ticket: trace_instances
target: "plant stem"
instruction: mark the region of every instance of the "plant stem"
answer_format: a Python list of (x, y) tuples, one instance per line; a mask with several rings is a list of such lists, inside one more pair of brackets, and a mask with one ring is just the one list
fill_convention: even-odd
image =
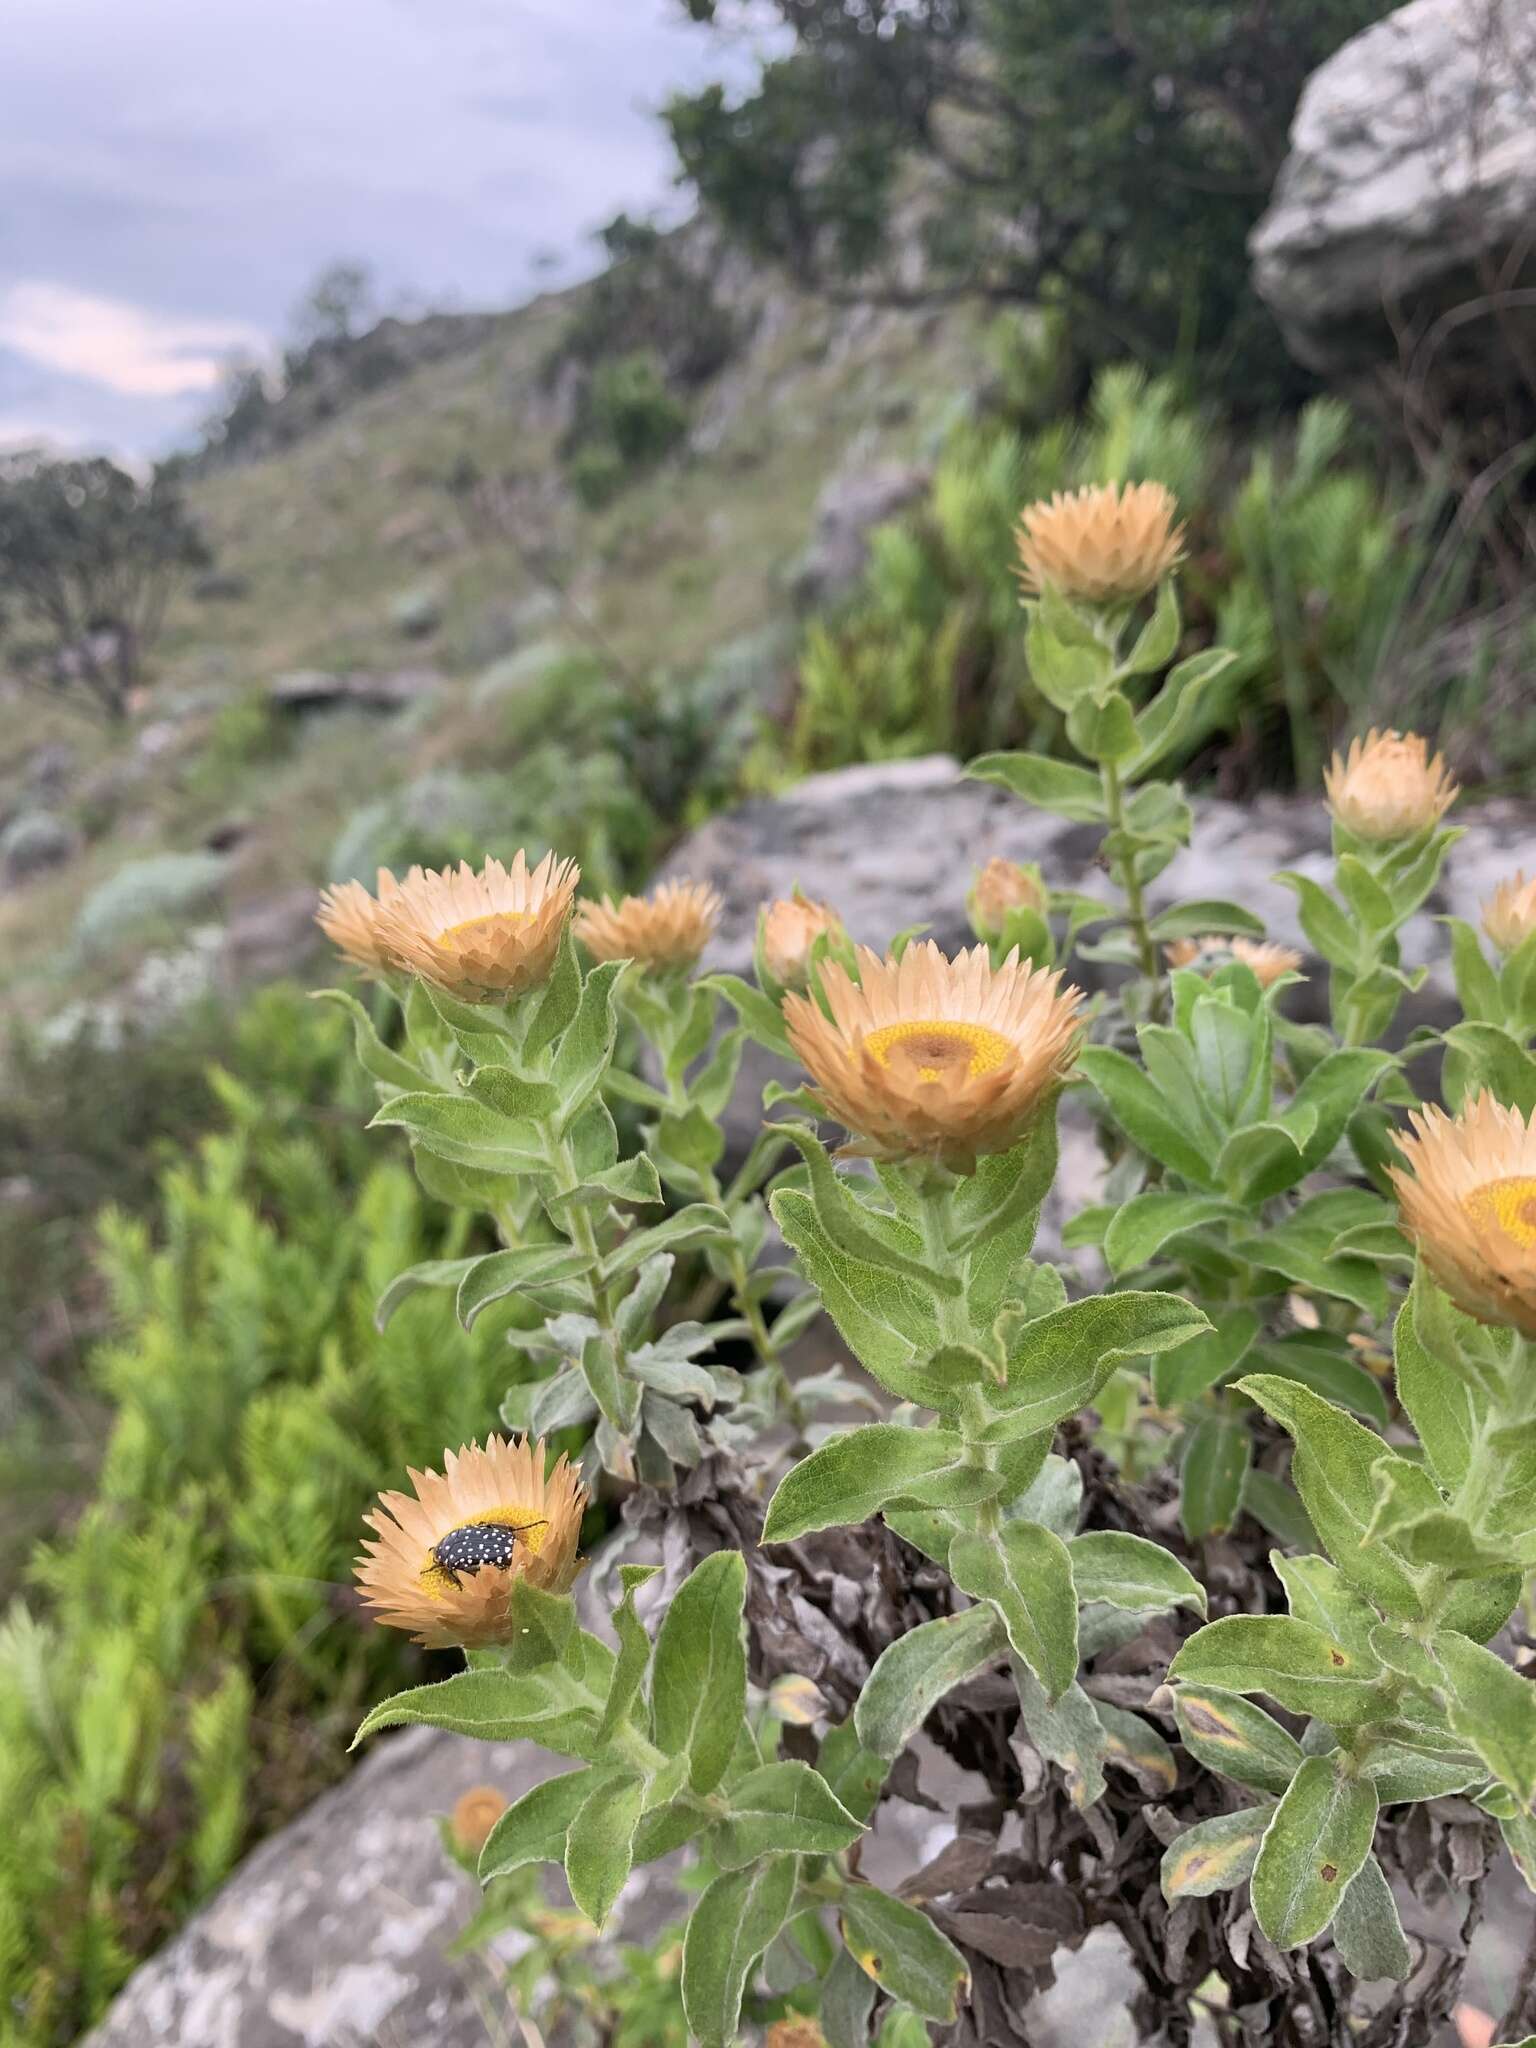
[[(1128, 918), (1134, 933), (1141, 971), (1153, 985), (1153, 999), (1155, 1003), (1158, 972), (1156, 947), (1149, 928), (1142, 885), (1135, 871), (1134, 855), (1116, 854), (1113, 870), (1125, 896)], [(1110, 837), (1124, 831), (1126, 820), (1124, 789), (1117, 767), (1107, 761), (1100, 769)]]

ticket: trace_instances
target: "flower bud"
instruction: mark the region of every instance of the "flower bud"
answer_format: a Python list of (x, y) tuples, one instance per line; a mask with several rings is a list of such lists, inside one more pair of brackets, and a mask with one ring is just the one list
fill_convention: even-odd
[(1460, 793), (1441, 756), (1430, 754), (1428, 743), (1421, 735), (1372, 730), (1363, 739), (1355, 738), (1345, 755), (1336, 753), (1324, 777), (1329, 809), (1337, 823), (1357, 839), (1375, 844), (1409, 839), (1435, 825)]
[(1298, 973), (1302, 965), (1302, 955), (1294, 949), (1272, 942), (1210, 934), (1197, 937), (1188, 937), (1167, 944), (1163, 950), (1170, 969), (1188, 969), (1207, 974), (1233, 960), (1245, 965), (1252, 971), (1262, 988), (1268, 988), (1286, 975)]
[(466, 1858), (477, 1858), (495, 1826), (507, 1808), (508, 1802), (500, 1791), (488, 1786), (477, 1786), (465, 1792), (455, 1803), (450, 1820), (450, 1831), (455, 1845)]
[(648, 970), (665, 973), (691, 970), (716, 930), (722, 907), (721, 897), (712, 886), (689, 881), (663, 882), (649, 896), (625, 896), (622, 901), (584, 902), (576, 909), (575, 934), (596, 961), (632, 959)]
[(1522, 871), (1499, 885), (1482, 907), (1482, 927), (1501, 954), (1512, 954), (1536, 929), (1536, 877), (1528, 881)]
[(1049, 897), (1037, 867), (1027, 867), (1000, 857), (993, 857), (977, 875), (967, 899), (967, 906), (973, 929), (982, 940), (991, 941), (1001, 936), (1009, 914), (1015, 910), (1028, 909), (1045, 916), (1049, 906)]
[(774, 900), (762, 913), (761, 934), (761, 957), (767, 972), (782, 988), (803, 989), (808, 978), (812, 950), (817, 939), (824, 933), (833, 941), (845, 935), (840, 915), (828, 905), (808, 899), (796, 888), (791, 898)]
[(826, 2038), (817, 2021), (803, 2016), (796, 2016), (771, 2023), (767, 2031), (765, 2048), (827, 2048)]
[(1056, 495), (1025, 508), (1016, 533), (1024, 591), (1033, 596), (1049, 584), (1068, 597), (1095, 603), (1131, 603), (1154, 589), (1181, 559), (1184, 529), (1175, 525), (1176, 505), (1171, 493), (1159, 482), (1119, 486), (1111, 484)]

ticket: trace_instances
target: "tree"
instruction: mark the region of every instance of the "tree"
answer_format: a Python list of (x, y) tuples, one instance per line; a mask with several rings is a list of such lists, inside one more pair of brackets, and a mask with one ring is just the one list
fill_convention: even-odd
[(183, 576), (212, 558), (187, 509), (176, 472), (163, 468), (143, 483), (105, 459), (53, 461), (35, 449), (0, 459), (0, 623), (29, 627), (40, 636), (40, 660), (28, 666), (43, 687), (115, 720), (123, 717), (145, 653), (159, 632), (169, 598)]
[(374, 272), (361, 261), (339, 260), (323, 268), (291, 316), (295, 349), (302, 351), (316, 345), (339, 344), (354, 340), (379, 318)]
[[(1384, 0), (766, 0), (795, 39), (788, 55), (765, 66), (753, 92), (733, 100), (719, 84), (672, 101), (666, 115), (683, 171), (736, 238), (814, 287), (908, 304), (949, 297), (1064, 304), (1084, 363), (1127, 352), (1152, 366), (1197, 358), (1248, 403), (1297, 383), (1271, 319), (1249, 289), (1245, 240), (1272, 190), (1300, 89), (1319, 61), (1388, 9)], [(723, 30), (762, 12), (762, 0), (678, 0), (693, 21)]]

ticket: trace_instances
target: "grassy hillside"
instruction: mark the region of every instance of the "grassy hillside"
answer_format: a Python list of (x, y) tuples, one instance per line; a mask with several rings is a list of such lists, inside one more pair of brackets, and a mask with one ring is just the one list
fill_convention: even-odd
[[(35, 1018), (120, 981), (143, 951), (115, 916), (86, 946), (75, 939), (80, 908), (126, 862), (218, 844), (227, 854), (211, 898), (150, 922), (163, 942), (170, 927), (214, 922), (326, 876), (339, 834), (357, 808), (429, 771), (515, 769), (516, 718), (474, 684), (490, 665), (531, 641), (587, 645), (624, 675), (685, 674), (729, 643), (791, 613), (785, 581), (808, 541), (818, 491), (838, 468), (908, 457), (936, 439), (946, 406), (979, 374), (975, 327), (964, 319), (836, 314), (774, 286), (743, 287), (731, 302), (741, 344), (720, 373), (693, 398), (687, 442), (596, 511), (567, 489), (560, 455), (561, 409), (543, 366), (591, 287), (543, 299), (493, 322), (489, 339), (355, 400), (285, 453), (213, 472), (192, 489), (218, 559), (217, 595), (182, 597), (155, 657), (153, 685), (132, 728), (105, 732), (12, 688), (5, 707), (10, 735), (0, 776), (0, 818), (42, 803), (80, 836), (74, 858), (0, 892), (4, 1004)], [(405, 667), (439, 671), (443, 683), (400, 717), (350, 713), (297, 721), (268, 708), (270, 680), (295, 669), (391, 671)], [(511, 479), (515, 540), (457, 489), (470, 463), (482, 476)], [(408, 637), (393, 608), (413, 595), (440, 614), (433, 631)], [(50, 787), (37, 781), (64, 749), (68, 759)]]

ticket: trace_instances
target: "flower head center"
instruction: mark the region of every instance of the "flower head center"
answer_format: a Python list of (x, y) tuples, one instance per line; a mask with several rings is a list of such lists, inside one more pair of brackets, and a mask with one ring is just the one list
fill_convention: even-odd
[(892, 1070), (922, 1082), (979, 1077), (997, 1070), (1014, 1055), (1015, 1047), (1009, 1038), (980, 1024), (947, 1020), (912, 1020), (881, 1027), (866, 1034), (860, 1043), (883, 1069)]
[(1536, 1176), (1515, 1176), (1487, 1183), (1475, 1189), (1465, 1198), (1464, 1207), (1476, 1226), (1495, 1230), (1524, 1250), (1536, 1250)]
[(519, 924), (527, 921), (530, 915), (529, 911), (506, 909), (481, 914), (448, 927), (436, 935), (436, 943), (441, 947), (464, 944), (479, 938), (495, 940), (507, 934)]

